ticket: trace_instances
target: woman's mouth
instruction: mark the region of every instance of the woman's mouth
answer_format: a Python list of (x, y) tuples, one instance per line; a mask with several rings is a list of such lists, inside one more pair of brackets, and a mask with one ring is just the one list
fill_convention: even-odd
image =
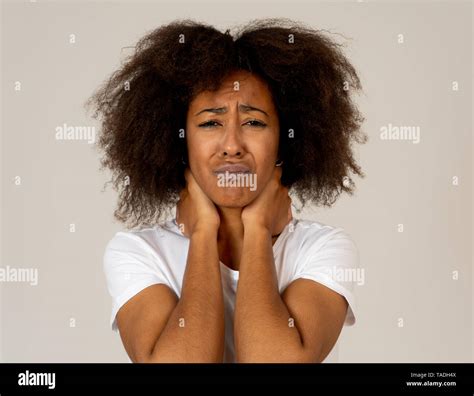
[(241, 164), (226, 164), (221, 166), (214, 169), (213, 173), (217, 174), (228, 173), (235, 173), (239, 174), (241, 173), (243, 174), (252, 172), (248, 166)]

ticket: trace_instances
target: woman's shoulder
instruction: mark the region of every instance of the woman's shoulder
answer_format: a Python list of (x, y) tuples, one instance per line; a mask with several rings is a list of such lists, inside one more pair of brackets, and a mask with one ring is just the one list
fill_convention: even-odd
[(291, 281), (301, 278), (312, 280), (323, 285), (345, 297), (349, 305), (344, 324), (351, 325), (355, 323), (355, 315), (356, 309), (354, 291), (354, 284), (364, 284), (364, 272), (359, 267), (359, 255), (357, 247), (350, 234), (342, 227), (325, 224), (318, 221), (300, 220), (294, 228), (299, 234), (297, 257), (294, 261), (294, 274)]
[(352, 249), (357, 249), (354, 239), (346, 229), (340, 226), (330, 225), (319, 221), (303, 219), (295, 219), (289, 226), (289, 230), (290, 240), (297, 244), (297, 250), (301, 253), (315, 253), (325, 247), (332, 246), (339, 246), (342, 248), (349, 247)]
[(161, 247), (169, 246), (169, 244), (178, 243), (184, 238), (174, 219), (167, 219), (169, 220), (153, 225), (147, 225), (130, 229), (123, 229), (116, 232), (109, 241), (105, 250), (116, 249), (147, 249), (151, 248), (154, 250)]
[(328, 238), (335, 235), (342, 235), (350, 238), (350, 236), (346, 230), (343, 227), (331, 225), (319, 221), (304, 219), (295, 219), (290, 223), (289, 232), (296, 232), (299, 237), (303, 239), (310, 239), (314, 241), (316, 240)]

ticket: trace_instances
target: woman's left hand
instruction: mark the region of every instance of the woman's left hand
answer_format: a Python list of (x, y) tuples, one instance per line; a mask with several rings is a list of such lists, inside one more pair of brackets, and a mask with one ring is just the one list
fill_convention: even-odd
[(265, 187), (257, 197), (248, 205), (243, 208), (241, 216), (244, 229), (253, 226), (261, 226), (268, 230), (273, 235), (280, 234), (292, 218), (291, 205), (291, 199), (289, 196), (289, 190), (281, 184), (281, 177), (282, 171), (281, 167), (275, 167), (271, 178)]

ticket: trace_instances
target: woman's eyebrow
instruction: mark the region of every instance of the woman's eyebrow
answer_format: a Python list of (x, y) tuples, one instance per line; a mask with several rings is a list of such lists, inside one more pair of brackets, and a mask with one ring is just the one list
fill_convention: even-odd
[(243, 112), (256, 111), (260, 112), (264, 114), (268, 117), (268, 114), (263, 110), (253, 106), (244, 104), (240, 104), (239, 106), (239, 110)]
[[(268, 117), (268, 113), (263, 110), (253, 106), (245, 104), (240, 104), (238, 109), (242, 112), (258, 111), (264, 114)], [(209, 112), (218, 114), (227, 112), (227, 107), (221, 107), (219, 108), (207, 108), (202, 110), (195, 114), (195, 116), (196, 116), (204, 112)]]

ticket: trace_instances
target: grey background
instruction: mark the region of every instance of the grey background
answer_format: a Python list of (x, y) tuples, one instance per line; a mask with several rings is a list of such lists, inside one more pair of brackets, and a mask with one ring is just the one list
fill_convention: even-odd
[[(102, 271), (102, 256), (106, 243), (121, 226), (112, 219), (116, 196), (111, 188), (102, 191), (109, 174), (99, 172), (99, 153), (85, 141), (56, 141), (55, 129), (58, 125), (89, 126), (97, 125), (82, 108), (89, 95), (119, 64), (134, 43), (148, 31), (173, 19), (190, 17), (224, 29), (253, 18), (285, 16), (338, 34), (333, 37), (347, 44), (346, 52), (359, 72), (365, 92), (357, 100), (366, 118), (364, 127), (370, 142), (356, 149), (367, 178), (355, 180), (359, 188), (353, 197), (343, 196), (332, 209), (307, 209), (301, 216), (346, 229), (358, 243), (366, 284), (357, 287), (358, 321), (355, 327), (344, 328), (339, 343), (339, 362), (473, 362), (472, 183), (472, 2), (276, 2), (264, 1), (218, 2), (30, 2), (2, 2), (1, 31), (1, 175), (1, 267), (37, 268), (39, 272), (38, 286), (0, 281), (0, 362), (127, 362), (119, 337), (109, 329), (110, 301)], [(421, 127), (421, 143), (380, 139), (380, 127), (389, 124)], [(76, 34), (76, 44), (69, 44), (69, 34)], [(22, 91), (14, 91), (15, 81), (21, 81)], [(452, 81), (459, 81), (459, 91), (452, 91)], [(404, 34), (404, 44), (396, 42), (399, 33)], [(452, 280), (452, 271), (459, 271), (459, 280)], [(70, 223), (75, 223), (76, 233), (68, 232)], [(453, 176), (459, 177), (459, 185), (452, 186)], [(14, 182), (16, 175), (23, 180), (19, 187)], [(396, 229), (403, 222), (403, 234)]]

